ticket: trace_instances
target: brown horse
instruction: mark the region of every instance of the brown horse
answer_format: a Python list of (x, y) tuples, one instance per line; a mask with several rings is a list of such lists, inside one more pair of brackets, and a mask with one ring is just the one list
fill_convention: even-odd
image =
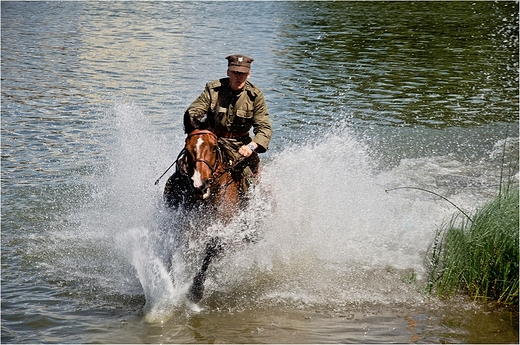
[(187, 135), (185, 146), (176, 161), (177, 165), (175, 173), (171, 176), (166, 184), (164, 194), (165, 200), (170, 207), (176, 208), (180, 206), (189, 209), (196, 205), (205, 207), (211, 210), (216, 218), (225, 222), (230, 219), (244, 200), (243, 184), (241, 170), (246, 160), (240, 159), (235, 162), (227, 162), (220, 146), (216, 135), (212, 131), (199, 129), (191, 132)]
[[(201, 217), (208, 221), (219, 220), (225, 223), (229, 221), (245, 201), (243, 187), (242, 172), (244, 160), (240, 159), (236, 162), (227, 162), (224, 153), (219, 145), (217, 136), (211, 130), (199, 129), (191, 132), (187, 135), (185, 146), (176, 161), (176, 171), (167, 181), (164, 192), (164, 196), (167, 206), (187, 212), (190, 216)], [(195, 277), (188, 293), (188, 297), (194, 304), (202, 298), (206, 271), (213, 258), (222, 251), (222, 241), (217, 237), (213, 237), (206, 246), (202, 265)]]

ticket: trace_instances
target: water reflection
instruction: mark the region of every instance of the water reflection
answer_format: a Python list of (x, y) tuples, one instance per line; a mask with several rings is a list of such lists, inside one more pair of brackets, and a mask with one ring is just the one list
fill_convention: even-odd
[[(333, 3), (288, 3), (284, 5), (291, 20), (278, 32), (282, 48), (278, 49), (276, 63), (280, 71), (289, 71), (281, 84), (288, 94), (295, 95), (301, 102), (295, 102), (300, 109), (321, 109), (309, 115), (322, 118), (323, 123), (334, 119), (334, 113), (348, 114), (364, 122), (395, 125), (423, 125), (435, 127), (474, 125), (497, 121), (515, 121), (518, 117), (518, 8), (512, 3), (440, 3), (380, 2), (367, 4), (362, 2), (337, 2)], [(292, 111), (299, 113), (296, 107)]]

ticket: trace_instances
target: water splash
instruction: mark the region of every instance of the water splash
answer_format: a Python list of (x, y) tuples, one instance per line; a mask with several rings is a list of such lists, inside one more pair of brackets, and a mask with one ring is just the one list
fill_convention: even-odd
[[(318, 143), (301, 144), (275, 153), (266, 161), (259, 187), (252, 190), (250, 205), (227, 224), (216, 223), (204, 229), (179, 215), (167, 213), (160, 205), (162, 186), (156, 187), (152, 183), (178, 152), (168, 152), (172, 146), (165, 138), (157, 137), (141, 111), (132, 105), (117, 104), (103, 125), (111, 129), (107, 142), (107, 168), (93, 183), (95, 187), (91, 202), (70, 217), (80, 228), (71, 229), (71, 237), (79, 238), (73, 246), (86, 248), (92, 240), (99, 244), (103, 253), (84, 263), (78, 256), (70, 267), (77, 270), (76, 277), (85, 278), (85, 272), (101, 266), (96, 279), (104, 283), (105, 291), (112, 289), (123, 295), (144, 294), (146, 302), (144, 308), (145, 320), (151, 322), (164, 321), (186, 308), (185, 292), (200, 264), (204, 245), (210, 237), (217, 235), (225, 241), (225, 253), (209, 268), (204, 300), (201, 305), (216, 308), (242, 308), (277, 305), (321, 309), (368, 303), (423, 303), (425, 299), (420, 287), (425, 274), (425, 253), (438, 226), (456, 210), (432, 196), (408, 191), (385, 193), (388, 188), (419, 183), (423, 185), (438, 182), (440, 176), (467, 175), (468, 164), (450, 156), (403, 159), (399, 165), (382, 171), (374, 169), (368, 148), (346, 128), (324, 136)], [(182, 251), (178, 251), (178, 234), (188, 227), (192, 232)], [(464, 200), (464, 194), (452, 192), (441, 183), (438, 192)], [(177, 146), (180, 151), (182, 142), (180, 137)]]
[(276, 207), (261, 226), (262, 242), (243, 253), (225, 258), (215, 274), (215, 289), (237, 297), (245, 292), (252, 304), (279, 302), (301, 305), (330, 305), (372, 302), (380, 303), (409, 301), (419, 302), (424, 298), (407, 280), (414, 280), (424, 273), (424, 255), (442, 207), (432, 209), (432, 203), (385, 194), (384, 180), (372, 171), (366, 148), (346, 132), (339, 135), (329, 135), (318, 144), (286, 149), (265, 167), (262, 183), (270, 186)]

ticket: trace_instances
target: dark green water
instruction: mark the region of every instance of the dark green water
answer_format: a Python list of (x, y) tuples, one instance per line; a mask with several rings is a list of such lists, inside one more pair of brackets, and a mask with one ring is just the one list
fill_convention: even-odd
[[(409, 191), (383, 192), (391, 187), (414, 186), (433, 190), (470, 212), (496, 194), (502, 171), (518, 178), (518, 3), (509, 2), (1, 2), (2, 287), (2, 343), (211, 343), (406, 343), (411, 342), (518, 343), (518, 315), (512, 311), (456, 298), (445, 302), (425, 294), (426, 252), (435, 232), (457, 210), (432, 195)], [(253, 246), (238, 246), (212, 267), (200, 312), (192, 310), (182, 299), (194, 265), (178, 265), (174, 281), (162, 263), (170, 240), (156, 231), (161, 215), (157, 206), (164, 180), (158, 188), (152, 183), (172, 163), (183, 144), (182, 113), (207, 82), (225, 75), (225, 56), (237, 52), (254, 57), (251, 81), (264, 90), (275, 131), (271, 148), (264, 156), (262, 184), (271, 188), (274, 204), (255, 196), (250, 208), (238, 214), (236, 223), (212, 228), (238, 244), (244, 231), (260, 231), (263, 240)]]

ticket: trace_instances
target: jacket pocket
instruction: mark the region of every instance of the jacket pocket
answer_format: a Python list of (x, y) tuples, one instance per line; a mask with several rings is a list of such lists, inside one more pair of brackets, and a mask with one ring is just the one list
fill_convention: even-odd
[(243, 119), (252, 119), (253, 117), (253, 111), (238, 109), (237, 108), (236, 115), (237, 117)]
[(251, 127), (253, 123), (253, 113), (254, 112), (240, 109), (237, 109), (235, 117), (233, 121), (232, 128), (233, 126), (233, 131), (240, 132), (248, 132)]

